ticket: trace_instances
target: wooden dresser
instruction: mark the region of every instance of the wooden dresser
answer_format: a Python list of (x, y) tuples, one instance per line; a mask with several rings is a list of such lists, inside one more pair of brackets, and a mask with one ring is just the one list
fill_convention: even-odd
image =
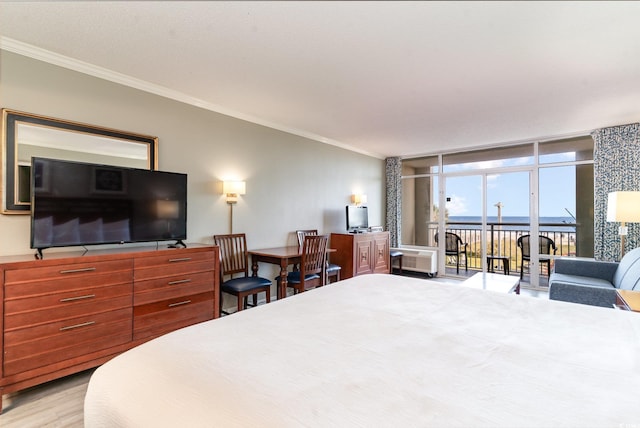
[(330, 237), (330, 248), (337, 250), (330, 254), (331, 262), (342, 266), (341, 279), (351, 278), (358, 275), (374, 273), (390, 273), (390, 240), (388, 231), (374, 232), (354, 234), (346, 233), (332, 233)]
[(124, 249), (90, 251), (83, 255), (76, 253), (52, 253), (41, 260), (24, 257), (6, 257), (0, 259), (0, 295), (3, 305), (0, 321), (0, 347), (2, 351), (0, 370), (0, 392), (4, 394), (22, 389), (100, 365), (123, 351), (167, 332), (193, 324), (219, 317), (219, 259), (218, 246), (191, 245), (183, 249), (136, 247)]

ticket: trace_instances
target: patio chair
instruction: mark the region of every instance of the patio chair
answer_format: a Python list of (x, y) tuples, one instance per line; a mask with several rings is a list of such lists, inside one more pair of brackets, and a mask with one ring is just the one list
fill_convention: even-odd
[[(520, 278), (523, 279), (523, 269), (525, 261), (530, 262), (530, 235), (522, 235), (517, 240), (517, 246), (521, 249), (522, 259), (520, 265)], [(555, 255), (557, 250), (554, 241), (550, 238), (540, 235), (539, 238), (539, 255)], [(545, 264), (547, 265), (547, 277), (550, 273), (551, 265), (551, 259), (549, 258), (539, 259), (540, 265)], [(554, 252), (551, 252), (552, 248)]]
[[(461, 238), (457, 234), (450, 232), (445, 232), (445, 252), (446, 256), (456, 257), (456, 273), (459, 274), (460, 258), (461, 255), (464, 255), (465, 271), (468, 271), (468, 253), (467, 255), (468, 243), (463, 243)], [(435, 239), (436, 245), (438, 242), (438, 232), (435, 235)]]

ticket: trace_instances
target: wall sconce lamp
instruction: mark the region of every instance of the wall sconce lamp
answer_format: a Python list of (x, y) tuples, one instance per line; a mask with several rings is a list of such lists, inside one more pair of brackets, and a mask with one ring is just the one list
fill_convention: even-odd
[(352, 193), (351, 198), (352, 203), (358, 206), (362, 205), (367, 203), (367, 195), (361, 194), (353, 194)]
[(223, 181), (223, 192), (226, 196), (226, 201), (229, 206), (230, 210), (230, 214), (229, 233), (233, 233), (233, 205), (237, 203), (238, 199), (238, 195), (244, 195), (246, 192), (246, 181)]
[(625, 237), (627, 234), (626, 222), (640, 222), (640, 191), (619, 191), (617, 192), (612, 192), (608, 194), (607, 216), (607, 221), (614, 222), (620, 222), (619, 232), (621, 243), (621, 249), (620, 258), (624, 257), (625, 245)]
[(226, 202), (231, 205), (237, 203), (238, 195), (244, 195), (246, 192), (246, 181), (223, 181), (223, 193), (226, 194)]

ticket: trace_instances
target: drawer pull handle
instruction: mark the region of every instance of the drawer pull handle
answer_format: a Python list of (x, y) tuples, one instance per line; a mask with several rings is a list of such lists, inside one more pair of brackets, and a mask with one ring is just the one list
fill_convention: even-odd
[(76, 269), (64, 270), (60, 271), (60, 275), (61, 274), (77, 273), (94, 271), (97, 269), (94, 267), (89, 267), (87, 268), (82, 268)]
[(96, 323), (95, 321), (88, 321), (90, 322), (86, 322), (74, 325), (62, 327), (58, 330), (61, 331), (65, 331), (74, 329), (87, 326), (92, 325)]
[(91, 294), (87, 295), (80, 296), (74, 297), (72, 297), (60, 299), (60, 302), (70, 302), (75, 301), (88, 299), (96, 297), (95, 296), (95, 294)]
[(168, 284), (169, 285), (176, 285), (186, 283), (188, 283), (192, 281), (191, 279), (185, 279), (181, 280), (170, 281)]
[(183, 258), (181, 258), (169, 259), (169, 262), (171, 263), (178, 262), (189, 261), (193, 258), (187, 257)]
[(185, 300), (185, 301), (169, 304), (168, 307), (174, 307), (184, 305), (191, 303), (191, 300)]

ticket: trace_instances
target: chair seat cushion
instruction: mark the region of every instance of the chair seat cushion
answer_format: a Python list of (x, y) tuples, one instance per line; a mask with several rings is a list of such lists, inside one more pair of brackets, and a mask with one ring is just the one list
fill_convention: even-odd
[(401, 251), (397, 250), (394, 250), (390, 251), (390, 257), (398, 257), (403, 256), (403, 253)]
[(327, 267), (327, 272), (333, 272), (341, 270), (341, 266), (336, 264), (329, 264)]
[[(301, 282), (300, 278), (300, 274), (299, 270), (294, 272), (289, 272), (287, 276), (287, 279), (288, 283), (297, 284)], [(320, 276), (316, 274), (309, 274), (305, 276), (305, 281), (308, 281), (320, 278)], [(279, 275), (276, 279), (276, 281), (280, 279)]]
[(250, 277), (233, 278), (222, 283), (221, 286), (222, 291), (233, 293), (244, 292), (256, 289), (260, 289), (271, 285), (271, 281), (265, 278), (259, 277), (254, 277), (250, 276)]

